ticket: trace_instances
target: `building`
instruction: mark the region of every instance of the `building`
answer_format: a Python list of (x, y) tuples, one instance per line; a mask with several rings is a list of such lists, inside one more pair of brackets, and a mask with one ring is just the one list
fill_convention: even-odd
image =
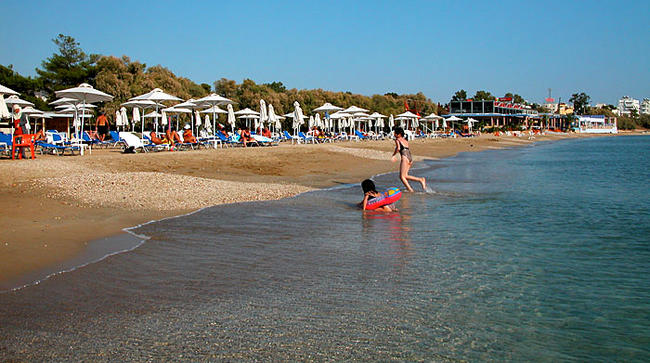
[(650, 114), (650, 99), (646, 98), (644, 98), (640, 105), (640, 114), (642, 114), (646, 115)]
[(624, 96), (619, 100), (617, 108), (621, 115), (630, 115), (634, 110), (638, 114), (640, 110), (640, 104), (639, 100), (632, 98), (628, 96)]
[(578, 133), (605, 134), (614, 134), (618, 133), (617, 126), (617, 121), (616, 117), (607, 117), (603, 115), (582, 115), (577, 117), (575, 124), (574, 131)]
[(486, 125), (500, 127), (521, 124), (528, 126), (531, 120), (539, 118), (538, 112), (527, 105), (514, 103), (511, 98), (504, 97), (496, 100), (474, 100), (470, 99), (457, 101), (453, 100), (449, 102), (449, 108), (450, 116), (473, 118), (485, 122)]

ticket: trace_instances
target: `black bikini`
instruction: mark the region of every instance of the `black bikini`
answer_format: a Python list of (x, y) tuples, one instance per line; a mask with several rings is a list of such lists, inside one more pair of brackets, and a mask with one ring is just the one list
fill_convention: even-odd
[(413, 160), (410, 151), (410, 149), (402, 144), (399, 140), (398, 142), (400, 146), (400, 147), (399, 151), (403, 158), (404, 157), (406, 157), (411, 163)]

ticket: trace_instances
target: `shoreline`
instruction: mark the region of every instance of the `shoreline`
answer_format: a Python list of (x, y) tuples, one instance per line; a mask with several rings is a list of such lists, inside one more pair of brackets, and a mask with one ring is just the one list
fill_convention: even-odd
[[(394, 164), (387, 160), (392, 150), (392, 141), (351, 142), (332, 144), (304, 145), (284, 145), (270, 149), (255, 148), (253, 154), (240, 158), (240, 162), (247, 163), (261, 153), (277, 156), (276, 162), (283, 164), (288, 153), (301, 161), (308, 167), (298, 166), (298, 170), (281, 170), (271, 184), (268, 176), (253, 163), (244, 168), (250, 175), (244, 175), (230, 165), (229, 173), (219, 175), (224, 179), (214, 179), (200, 165), (220, 154), (222, 150), (193, 151), (180, 153), (137, 154), (142, 156), (138, 162), (177, 157), (198, 159), (197, 165), (192, 165), (183, 175), (194, 174), (198, 171), (204, 171), (197, 176), (226, 189), (225, 194), (237, 193), (237, 187), (245, 186), (243, 200), (233, 200), (231, 196), (216, 203), (181, 209), (169, 208), (155, 208), (155, 200), (144, 200), (147, 210), (126, 207), (123, 203), (111, 204), (82, 193), (62, 193), (46, 194), (47, 199), (32, 192), (29, 197), (13, 198), (2, 197), (5, 213), (10, 210), (12, 202), (39, 204), (48, 207), (58, 204), (59, 208), (48, 208), (61, 212), (68, 211), (68, 215), (58, 216), (63, 228), (49, 232), (47, 226), (40, 231), (24, 234), (15, 232), (29, 230), (31, 224), (41, 222), (42, 216), (23, 215), (19, 217), (2, 215), (2, 219), (13, 218), (14, 240), (0, 241), (0, 270), (0, 286), (26, 277), (79, 258), (88, 248), (88, 244), (125, 234), (136, 237), (141, 241), (132, 248), (112, 252), (72, 268), (74, 269), (99, 261), (112, 255), (134, 249), (146, 241), (146, 237), (130, 232), (142, 225), (196, 213), (206, 208), (220, 205), (292, 197), (310, 191), (358, 181), (369, 176), (396, 172)], [(473, 139), (413, 140), (415, 161), (428, 159), (433, 160), (451, 157), (463, 152), (471, 152), (525, 146), (542, 141), (583, 138), (593, 135), (543, 135), (533, 140), (511, 137), (495, 137), (487, 134)], [(30, 179), (30, 184), (7, 179), (6, 172), (1, 180), (3, 184), (9, 183), (14, 190), (18, 187), (18, 194), (26, 194), (30, 187), (43, 190), (43, 182), (50, 183), (58, 180), (51, 173), (41, 176), (32, 170), (21, 176)], [(86, 164), (96, 158), (124, 164), (124, 156), (111, 150), (99, 150), (84, 159), (77, 157), (65, 158), (65, 163)], [(310, 170), (314, 160), (308, 160), (314, 152), (323, 151), (327, 158), (316, 162), (325, 163), (326, 168)], [(9, 290), (31, 285), (68, 270), (40, 274), (43, 278), (15, 286), (10, 286)], [(145, 178), (157, 179), (171, 174), (171, 180), (184, 179), (173, 172), (144, 174)], [(112, 170), (104, 175), (95, 167), (92, 174), (111, 180), (120, 170)], [(88, 223), (107, 220), (104, 226), (88, 233)], [(42, 156), (38, 160), (57, 163), (62, 157)], [(269, 186), (280, 187), (269, 194), (263, 194)], [(73, 168), (72, 173), (84, 174), (89, 170)], [(240, 154), (249, 150), (236, 149), (223, 151)], [(0, 168), (8, 166), (11, 161), (1, 160)], [(109, 189), (123, 193), (113, 182)], [(241, 182), (232, 181), (222, 184), (229, 179), (245, 179)], [(23, 262), (20, 267), (10, 260)], [(166, 193), (171, 192), (166, 186), (161, 190)], [(333, 173), (328, 169), (341, 168)], [(20, 163), (26, 164), (33, 161), (25, 160)], [(22, 244), (25, 248), (11, 247)], [(81, 175), (78, 180), (87, 180)], [(127, 190), (133, 187), (127, 184)], [(289, 183), (298, 180), (297, 184)]]

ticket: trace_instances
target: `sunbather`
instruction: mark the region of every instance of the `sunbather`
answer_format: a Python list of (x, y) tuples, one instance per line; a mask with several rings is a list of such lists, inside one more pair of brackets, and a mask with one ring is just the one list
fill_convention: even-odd
[(182, 140), (176, 131), (174, 127), (171, 128), (166, 131), (166, 136), (167, 140), (168, 140), (175, 144), (177, 143), (181, 143), (183, 142)]
[(240, 134), (241, 138), (242, 143), (243, 142), (245, 148), (249, 142), (250, 143), (255, 142), (255, 141), (251, 135), (250, 131), (248, 128), (244, 128)]
[(170, 142), (167, 138), (167, 136), (166, 136), (162, 139), (158, 137), (156, 133), (153, 131), (151, 131), (150, 136), (151, 141), (155, 144), (158, 145), (165, 144), (169, 144)]
[(188, 124), (187, 123), (184, 127), (183, 138), (184, 142), (187, 143), (197, 143), (197, 141), (195, 137), (194, 137), (192, 133), (191, 126)]

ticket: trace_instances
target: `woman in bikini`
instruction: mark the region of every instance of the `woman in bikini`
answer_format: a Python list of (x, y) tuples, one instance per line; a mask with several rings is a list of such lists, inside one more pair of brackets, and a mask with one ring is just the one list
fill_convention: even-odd
[(407, 189), (408, 191), (413, 192), (413, 188), (409, 184), (408, 180), (420, 182), (424, 191), (426, 191), (426, 182), (425, 178), (414, 177), (408, 174), (410, 169), (413, 164), (413, 161), (409, 147), (408, 141), (404, 137), (404, 131), (401, 127), (397, 127), (394, 131), (396, 147), (391, 159), (395, 163), (397, 153), (401, 154), (400, 171), (400, 179)]

